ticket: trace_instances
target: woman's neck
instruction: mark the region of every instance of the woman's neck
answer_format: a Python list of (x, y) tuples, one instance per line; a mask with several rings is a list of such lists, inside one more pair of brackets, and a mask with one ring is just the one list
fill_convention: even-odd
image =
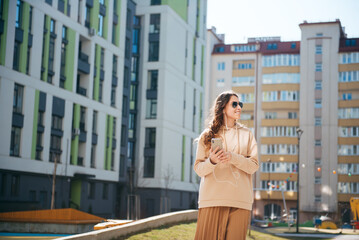
[(234, 126), (235, 126), (235, 124), (236, 120), (234, 119), (230, 119), (226, 118), (224, 123), (226, 127), (231, 128)]

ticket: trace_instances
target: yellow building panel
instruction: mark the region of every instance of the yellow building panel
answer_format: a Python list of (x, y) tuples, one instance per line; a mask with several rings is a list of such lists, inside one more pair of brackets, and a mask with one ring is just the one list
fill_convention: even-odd
[(283, 109), (288, 110), (299, 110), (299, 102), (295, 101), (278, 101), (274, 102), (262, 102), (262, 109), (265, 110), (279, 110)]
[(244, 102), (242, 111), (249, 112), (247, 111), (252, 112), (254, 111), (254, 103), (245, 103)]
[(338, 202), (349, 202), (351, 197), (359, 197), (359, 194), (345, 194), (339, 193), (337, 194), (338, 198)]
[(245, 126), (245, 127), (249, 128), (253, 128), (254, 126), (254, 121), (252, 120), (240, 120), (239, 122)]
[(260, 161), (263, 162), (267, 162), (268, 159), (271, 159), (271, 162), (298, 162), (298, 156), (296, 155), (266, 155), (262, 154), (264, 155), (260, 155)]
[(359, 122), (358, 119), (338, 119), (338, 126), (359, 126)]
[(349, 176), (346, 174), (338, 174), (338, 182), (359, 182), (359, 175), (353, 175)]
[(358, 159), (357, 161), (358, 157), (356, 156), (338, 156), (338, 164), (345, 163), (358, 163)]
[(298, 140), (297, 137), (262, 137), (261, 140), (261, 144), (298, 144)]
[(359, 82), (340, 82), (338, 85), (338, 89), (339, 91), (350, 90), (359, 90)]
[[(283, 200), (282, 194), (281, 191), (270, 191), (262, 190), (260, 193), (260, 197), (265, 200), (269, 198), (269, 199), (278, 200)], [(292, 191), (285, 191), (284, 194), (286, 202), (288, 200), (296, 200), (297, 198), (297, 193)]]
[(277, 67), (263, 67), (262, 70), (262, 74), (280, 73), (299, 73), (300, 71), (300, 67), (298, 66), (279, 66)]
[(297, 181), (297, 174), (295, 173), (294, 172), (291, 177), (290, 175), (292, 174), (289, 173), (260, 173), (260, 180), (276, 180), (283, 181), (289, 178), (290, 178), (290, 181)]
[(359, 99), (355, 99), (357, 100), (352, 100), (342, 101), (344, 100), (338, 101), (338, 107), (341, 108), (359, 107)]
[(265, 127), (266, 126), (299, 126), (299, 119), (262, 119), (261, 124), (261, 126)]
[(351, 64), (339, 64), (338, 66), (338, 70), (339, 72), (354, 71), (358, 71), (359, 69), (359, 63), (353, 63)]
[(341, 145), (359, 145), (359, 137), (339, 137), (338, 140), (338, 144)]
[(263, 84), (262, 87), (262, 92), (267, 91), (278, 91), (282, 90), (291, 91), (295, 91), (300, 90), (300, 85), (298, 84)]
[(253, 69), (233, 69), (232, 72), (232, 77), (238, 77), (253, 76), (255, 75), (255, 70)]
[(253, 86), (243, 86), (239, 87), (232, 87), (232, 90), (237, 93), (239, 94), (246, 93), (254, 93), (255, 91), (255, 87)]

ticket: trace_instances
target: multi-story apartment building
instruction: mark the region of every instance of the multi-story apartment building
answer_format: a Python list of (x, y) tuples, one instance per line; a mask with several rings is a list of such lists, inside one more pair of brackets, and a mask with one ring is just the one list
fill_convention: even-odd
[(54, 208), (72, 207), (106, 217), (132, 218), (149, 216), (163, 212), (196, 207), (197, 180), (192, 170), (194, 151), (192, 141), (201, 131), (204, 84), (205, 26), (206, 0), (193, 1), (149, 0), (144, 1), (94, 0), (79, 1), (45, 0), (41, 1), (21, 0), (15, 1), (5, 0), (0, 3), (0, 124), (0, 177), (1, 181), (0, 210), (5, 211), (50, 208), (54, 173), (56, 182)]
[[(333, 22), (307, 23), (300, 24), (302, 36), (301, 41), (282, 42), (279, 37), (250, 38), (246, 44), (224, 44), (222, 36), (218, 37), (214, 29), (208, 30), (207, 46), (212, 46), (211, 55), (207, 69), (210, 83), (206, 106), (211, 104), (218, 93), (230, 89), (237, 92), (244, 105), (242, 112), (241, 121), (255, 132), (259, 151), (260, 169), (255, 175), (255, 188), (254, 217), (280, 218), (286, 209), (290, 216), (296, 218), (298, 190), (298, 170), (299, 172), (299, 196), (300, 222), (311, 220), (313, 216), (328, 213), (337, 219), (349, 221), (349, 198), (358, 194), (358, 144), (359, 138), (357, 132), (359, 125), (358, 117), (359, 95), (358, 83), (359, 79), (359, 39), (346, 37), (339, 20)], [(297, 131), (298, 127), (303, 131), (299, 145)]]

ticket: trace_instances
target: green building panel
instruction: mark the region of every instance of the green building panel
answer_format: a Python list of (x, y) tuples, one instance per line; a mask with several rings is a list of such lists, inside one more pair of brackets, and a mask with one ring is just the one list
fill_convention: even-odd
[(37, 134), (38, 119), (39, 105), (40, 91), (36, 89), (35, 94), (34, 109), (33, 126), (32, 142), (31, 155), (31, 159), (35, 159), (36, 155)]
[(21, 43), (20, 50), (19, 69), (19, 71), (26, 74), (27, 58), (28, 41), (29, 31), (29, 24), (30, 10), (30, 6), (28, 3), (24, 2), (23, 1), (22, 14), (22, 22), (23, 38), (23, 42)]
[(93, 6), (90, 11), (91, 16), (90, 17), (90, 28), (94, 28), (96, 30), (96, 34), (98, 31), (98, 23), (99, 19), (98, 21), (99, 9), (100, 5), (99, 1), (93, 1)]
[(79, 209), (81, 204), (82, 181), (80, 180), (74, 180), (72, 181), (71, 182), (71, 192), (70, 207), (74, 208)]
[[(73, 165), (77, 165), (78, 161), (79, 140), (79, 135), (75, 135), (72, 139), (71, 146), (71, 164)], [(79, 129), (80, 121), (80, 116), (81, 106), (78, 104), (74, 104), (73, 113), (73, 129)]]
[(101, 48), (100, 46), (96, 44), (95, 47), (95, 58), (96, 76), (94, 77), (93, 88), (93, 99), (97, 101), (99, 101), (99, 92), (100, 76), (101, 52)]
[(66, 47), (66, 56), (65, 71), (65, 75), (66, 79), (64, 88), (70, 91), (72, 91), (73, 85), (74, 67), (74, 63), (75, 57), (74, 55), (75, 51), (75, 46), (76, 32), (73, 30), (69, 28), (67, 28), (67, 37), (68, 43)]
[[(105, 157), (105, 167), (104, 165), (105, 170), (111, 170), (112, 151), (112, 141), (113, 123), (113, 116), (107, 115), (106, 128), (107, 131), (106, 132), (105, 147), (106, 145), (105, 152), (106, 150)], [(108, 142), (109, 140), (108, 148), (107, 145), (107, 139), (109, 139)]]
[(68, 13), (68, 1), (70, 0), (64, 0), (64, 14), (67, 15)]
[(103, 38), (106, 39), (107, 39), (108, 35), (108, 23), (109, 7), (108, 0), (105, 0), (104, 4), (106, 7), (106, 17), (105, 15), (103, 22), (104, 20), (103, 33)]
[(116, 8), (115, 10), (114, 8), (114, 10), (118, 17), (118, 23), (115, 28), (115, 45), (118, 46), (119, 46), (120, 31), (120, 27), (121, 11), (121, 0), (118, 0), (118, 2)]
[(2, 18), (4, 26), (3, 27), (3, 32), (0, 37), (0, 65), (5, 65), (6, 44), (7, 34), (8, 17), (9, 11), (8, 12), (9, 5), (9, 0), (2, 0), (3, 4), (3, 8), (4, 10), (2, 14)]
[(42, 63), (42, 67), (44, 70), (42, 77), (42, 80), (46, 82), (47, 81), (48, 73), (48, 65), (49, 53), (50, 35), (50, 29), (51, 19), (50, 17), (46, 15), (45, 21), (44, 24), (47, 31), (45, 34), (44, 38), (43, 47), (43, 54)]
[(187, 14), (188, 16), (187, 9), (187, 0), (162, 0), (162, 5), (167, 5), (171, 7), (183, 20), (187, 22)]

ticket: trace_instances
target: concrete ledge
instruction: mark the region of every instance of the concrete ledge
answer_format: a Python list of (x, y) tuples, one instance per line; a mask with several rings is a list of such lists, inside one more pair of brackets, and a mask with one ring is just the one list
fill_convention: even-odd
[(193, 221), (197, 219), (198, 211), (196, 210), (186, 210), (184, 211), (174, 212), (160, 215), (140, 220), (127, 224), (121, 226), (113, 227), (106, 229), (94, 231), (86, 233), (69, 236), (56, 239), (60, 240), (74, 239), (79, 240), (106, 240), (115, 239), (119, 237), (124, 236), (145, 230), (150, 229), (157, 228), (164, 225), (168, 225), (188, 221)]
[(0, 222), (0, 232), (4, 232), (25, 233), (40, 233), (63, 234), (75, 234), (84, 233), (93, 230), (95, 224), (67, 224), (45, 223), (34, 223), (28, 222), (30, 223), (16, 222)]

